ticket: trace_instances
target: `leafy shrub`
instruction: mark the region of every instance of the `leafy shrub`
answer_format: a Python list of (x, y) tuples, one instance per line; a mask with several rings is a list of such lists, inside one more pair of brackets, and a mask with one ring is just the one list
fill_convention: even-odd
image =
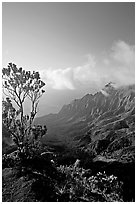
[(2, 157), (2, 166), (3, 170), (5, 168), (10, 168), (14, 166), (15, 166), (16, 162), (16, 161), (17, 160), (9, 155), (4, 154)]
[(77, 166), (78, 165), (65, 166), (61, 165), (63, 166), (58, 167), (58, 171), (62, 172), (66, 177), (65, 181), (59, 186), (58, 187), (59, 201), (70, 201), (74, 202), (85, 201), (91, 202), (89, 201), (122, 201), (122, 182), (118, 181), (118, 178), (113, 175), (107, 176), (105, 172), (104, 173), (100, 173), (100, 172), (95, 175), (88, 177), (85, 176), (87, 172), (88, 171), (84, 169)]

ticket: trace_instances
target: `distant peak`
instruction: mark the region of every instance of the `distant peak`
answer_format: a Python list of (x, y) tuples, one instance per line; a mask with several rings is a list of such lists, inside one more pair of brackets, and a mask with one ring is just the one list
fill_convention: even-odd
[(114, 82), (111, 82), (107, 83), (103, 89), (101, 91), (102, 94), (106, 96), (109, 96), (117, 87), (115, 83)]
[(117, 85), (113, 82), (110, 82), (106, 84), (105, 87), (107, 88), (111, 88), (111, 87), (115, 88), (116, 86)]

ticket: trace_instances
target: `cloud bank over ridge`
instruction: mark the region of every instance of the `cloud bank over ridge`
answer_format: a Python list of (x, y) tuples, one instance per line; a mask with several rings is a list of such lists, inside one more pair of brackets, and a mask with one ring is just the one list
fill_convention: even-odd
[(99, 56), (95, 56), (90, 54), (87, 55), (87, 58), (86, 63), (80, 66), (74, 67), (70, 67), (62, 69), (55, 69), (49, 68), (41, 71), (41, 75), (42, 79), (46, 81), (47, 86), (53, 89), (59, 90), (63, 90), (67, 89), (72, 90), (78, 89), (84, 87), (94, 87), (101, 88), (107, 83), (111, 81), (112, 81), (118, 85), (118, 86), (123, 85), (127, 85), (135, 83), (135, 50), (134, 46), (129, 45), (123, 41), (119, 41), (114, 43), (110, 51), (104, 54)]

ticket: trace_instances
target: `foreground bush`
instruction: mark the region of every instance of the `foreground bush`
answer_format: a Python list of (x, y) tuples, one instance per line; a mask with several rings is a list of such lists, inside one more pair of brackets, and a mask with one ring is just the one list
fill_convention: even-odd
[(31, 188), (36, 200), (42, 202), (58, 202), (56, 201), (63, 202), (96, 202), (100, 201), (102, 202), (123, 201), (122, 194), (122, 188), (123, 183), (119, 181), (117, 177), (113, 175), (108, 176), (105, 172), (103, 173), (99, 172), (95, 175), (92, 175), (92, 170), (86, 170), (79, 165), (79, 160), (76, 161), (74, 165), (66, 166), (60, 165), (62, 166), (57, 167), (52, 159), (54, 155), (44, 153), (40, 153), (39, 151), (33, 152), (32, 153), (30, 149), (31, 154), (27, 156), (29, 157), (24, 156), (21, 160), (17, 155), (11, 158), (9, 156), (4, 158), (5, 162), (9, 163), (12, 168), (16, 166), (17, 172), (17, 176), (20, 177), (24, 176), (28, 180), (33, 180)]
[(94, 201), (110, 202), (115, 201), (123, 201), (122, 196), (122, 182), (118, 181), (118, 178), (113, 175), (107, 176), (105, 172), (104, 173), (100, 173), (100, 172), (93, 176), (87, 177), (86, 178), (87, 172), (89, 170), (86, 170), (75, 165), (70, 165), (72, 166), (62, 166), (58, 167), (58, 170), (64, 174), (65, 174), (66, 178), (64, 182), (59, 186), (57, 186), (59, 197), (59, 201), (70, 201), (74, 202), (85, 201), (89, 202)]

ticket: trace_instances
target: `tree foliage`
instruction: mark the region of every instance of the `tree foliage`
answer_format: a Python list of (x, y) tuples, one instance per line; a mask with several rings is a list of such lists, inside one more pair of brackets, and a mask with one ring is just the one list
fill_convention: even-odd
[[(44, 93), (43, 87), (45, 86), (45, 83), (41, 80), (39, 72), (32, 71), (25, 71), (22, 67), (18, 68), (15, 64), (11, 63), (9, 63), (7, 67), (2, 69), (2, 78), (3, 92), (6, 97), (2, 104), (3, 106), (2, 111), (2, 115), (3, 123), (6, 127), (10, 133), (19, 148), (20, 144), (27, 140), (29, 140), (32, 133), (32, 127), (34, 119), (37, 113), (37, 109), (39, 101), (39, 100)], [(30, 114), (26, 115), (24, 113), (24, 103), (28, 97), (29, 101), (30, 99), (31, 107)], [(15, 108), (15, 103), (16, 105), (17, 108)]]

